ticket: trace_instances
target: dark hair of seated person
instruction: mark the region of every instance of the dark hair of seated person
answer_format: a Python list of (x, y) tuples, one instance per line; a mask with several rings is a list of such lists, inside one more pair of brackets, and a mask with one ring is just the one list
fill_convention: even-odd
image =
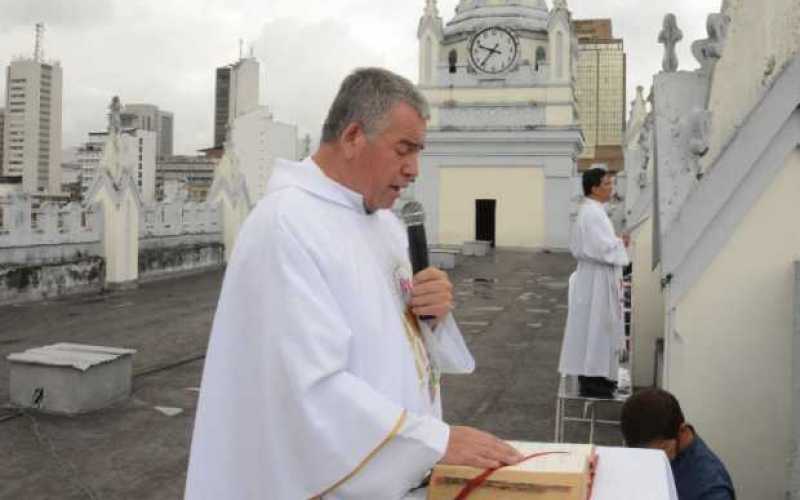
[(656, 440), (676, 439), (681, 426), (684, 422), (684, 415), (676, 398), (670, 393), (661, 389), (652, 388), (640, 391), (629, 397), (622, 409), (621, 418), (621, 428), (626, 445), (630, 447), (644, 447)]

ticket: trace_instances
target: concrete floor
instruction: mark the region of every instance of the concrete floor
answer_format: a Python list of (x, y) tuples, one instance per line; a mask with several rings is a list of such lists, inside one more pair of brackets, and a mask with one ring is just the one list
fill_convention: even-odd
[[(8, 408), (0, 409), (0, 499), (179, 499), (182, 495), (192, 426), (205, 348), (222, 277), (221, 271), (144, 284), (136, 290), (0, 308), (0, 405), (8, 402), (8, 372), (6, 354), (59, 341), (135, 348), (133, 395), (129, 401), (95, 413), (72, 418), (18, 413)], [(575, 264), (569, 255), (500, 250), (487, 257), (465, 257), (450, 276), (456, 286), (457, 316), (478, 364), (475, 375), (444, 377), (445, 418), (450, 424), (472, 425), (511, 439), (546, 441), (553, 440), (555, 396), (558, 379), (556, 369), (566, 313), (566, 281)], [(596, 443), (620, 445), (620, 436), (615, 428), (600, 429), (595, 438)], [(567, 428), (567, 441), (586, 442), (588, 432), (574, 424)], [(158, 406), (183, 409), (179, 415), (170, 417), (154, 409)]]

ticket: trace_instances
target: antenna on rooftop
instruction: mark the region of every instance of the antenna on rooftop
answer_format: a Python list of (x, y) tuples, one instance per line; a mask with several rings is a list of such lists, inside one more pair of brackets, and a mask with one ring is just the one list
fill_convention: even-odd
[(45, 30), (44, 23), (40, 22), (36, 24), (35, 50), (34, 51), (34, 60), (37, 62), (42, 62), (44, 58), (43, 39)]

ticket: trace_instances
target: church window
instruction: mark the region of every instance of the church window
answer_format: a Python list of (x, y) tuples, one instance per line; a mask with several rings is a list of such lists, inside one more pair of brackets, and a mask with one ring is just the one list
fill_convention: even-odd
[(456, 50), (451, 50), (449, 53), (448, 59), (449, 67), (449, 73), (453, 74), (457, 72), (457, 58), (458, 58)]
[(544, 48), (540, 46), (536, 49), (535, 60), (535, 71), (540, 71), (540, 66), (546, 62), (546, 52)]

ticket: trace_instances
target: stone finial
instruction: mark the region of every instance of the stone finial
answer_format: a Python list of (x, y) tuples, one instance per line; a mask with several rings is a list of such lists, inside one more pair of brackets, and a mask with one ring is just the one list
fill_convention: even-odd
[(636, 87), (636, 95), (635, 99), (631, 103), (631, 113), (629, 122), (632, 122), (641, 117), (642, 121), (647, 113), (647, 106), (646, 101), (643, 94), (644, 87), (640, 85)]
[(119, 96), (114, 96), (111, 101), (109, 108), (109, 124), (108, 128), (110, 133), (119, 133), (121, 129), (121, 102)]
[(695, 41), (692, 45), (691, 49), (694, 56), (701, 65), (701, 70), (706, 72), (712, 69), (716, 62), (721, 56), (727, 34), (728, 27), (731, 20), (727, 14), (723, 13), (717, 13), (708, 15), (706, 27), (709, 38)]
[(564, 10), (568, 10), (567, 1), (565, 0), (553, 0), (553, 10), (558, 10), (562, 9)]
[(424, 14), (426, 16), (435, 17), (433, 18), (439, 17), (438, 9), (436, 0), (426, 0), (426, 4)]
[(682, 31), (678, 28), (675, 14), (669, 13), (665, 15), (663, 22), (663, 28), (658, 37), (658, 42), (664, 45), (665, 50), (663, 59), (662, 66), (664, 72), (673, 72), (677, 71), (678, 65), (678, 59), (675, 50), (675, 46), (683, 37)]
[(642, 86), (637, 86), (637, 93), (636, 97), (631, 103), (630, 114), (627, 122), (625, 138), (625, 143), (626, 145), (634, 141), (647, 116), (647, 104), (643, 95), (644, 87)]
[(432, 31), (440, 41), (443, 36), (443, 22), (439, 14), (436, 0), (426, 0), (424, 12), (419, 21), (417, 33), (417, 37), (421, 39), (424, 32)]

